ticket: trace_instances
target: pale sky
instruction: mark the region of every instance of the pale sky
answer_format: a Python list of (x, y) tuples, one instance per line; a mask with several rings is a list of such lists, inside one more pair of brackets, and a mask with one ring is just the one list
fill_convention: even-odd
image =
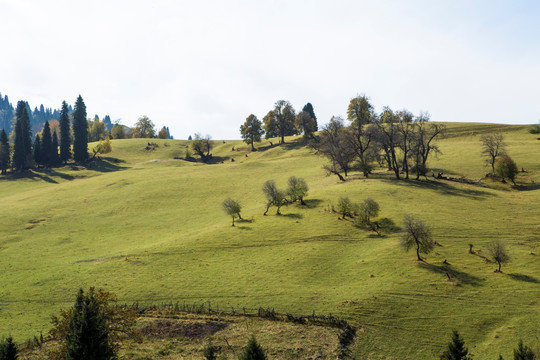
[(80, 93), (88, 108), (88, 117), (110, 115), (112, 120), (121, 119), (122, 124), (132, 126), (140, 115), (148, 115), (158, 129), (167, 125), (175, 138), (185, 138), (197, 132), (219, 139), (239, 139), (239, 127), (252, 112), (261, 120), (278, 99), (289, 100), (298, 112), (308, 102), (312, 103), (320, 124), (327, 122), (333, 114), (345, 116), (349, 100), (358, 94), (367, 94), (378, 112), (387, 105), (396, 110), (405, 108), (413, 112), (429, 111), (435, 121), (518, 123), (538, 123), (540, 116), (540, 5), (539, 1), (412, 0), (342, 1), (256, 0), (190, 1), (50, 0), (0, 0), (0, 93), (8, 96), (15, 107), (17, 100), (26, 100), (32, 105), (59, 108), (63, 99), (72, 105)]

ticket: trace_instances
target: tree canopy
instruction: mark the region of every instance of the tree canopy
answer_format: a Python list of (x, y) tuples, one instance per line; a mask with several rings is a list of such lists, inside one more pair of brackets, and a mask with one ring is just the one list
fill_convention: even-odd
[(88, 150), (88, 123), (86, 117), (87, 115), (86, 110), (86, 106), (81, 96), (79, 95), (76, 101), (73, 116), (73, 133), (74, 137), (73, 144), (73, 156), (75, 161), (79, 163), (83, 163), (87, 161), (89, 157)]
[(401, 242), (403, 246), (407, 251), (412, 248), (415, 248), (418, 260), (423, 261), (419, 253), (427, 254), (433, 250), (434, 246), (431, 229), (420, 219), (412, 215), (405, 215), (404, 224), (401, 238)]
[(154, 123), (146, 116), (144, 115), (140, 117), (139, 117), (133, 129), (132, 136), (135, 138), (153, 138), (156, 136), (155, 133), (155, 127)]
[(253, 152), (255, 150), (254, 143), (256, 142), (260, 142), (261, 138), (264, 133), (264, 129), (262, 127), (262, 123), (255, 115), (251, 114), (247, 118), (244, 124), (240, 125), (240, 132), (243, 139), (249, 146), (250, 144)]

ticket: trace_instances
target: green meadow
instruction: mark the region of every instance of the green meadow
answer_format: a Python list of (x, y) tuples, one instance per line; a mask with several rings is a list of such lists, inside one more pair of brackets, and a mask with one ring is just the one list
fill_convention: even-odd
[[(264, 140), (253, 153), (242, 141), (215, 141), (213, 165), (173, 159), (184, 156), (189, 141), (146, 139), (111, 140), (113, 151), (89, 169), (71, 166), (14, 177), (0, 177), (1, 214), (0, 219), (0, 336), (11, 334), (18, 343), (50, 329), (50, 315), (72, 305), (78, 289), (94, 286), (116, 293), (121, 303), (159, 304), (173, 302), (256, 308), (260, 306), (294, 314), (329, 313), (345, 318), (359, 329), (353, 349), (357, 359), (438, 359), (450, 338), (452, 329), (459, 330), (475, 359), (510, 358), (520, 338), (529, 346), (540, 347), (540, 137), (528, 133), (527, 126), (449, 123), (447, 137), (438, 141), (442, 153), (428, 162), (433, 172), (482, 181), (481, 185), (470, 185), (431, 178), (416, 180), (395, 180), (390, 172), (378, 168), (368, 180), (354, 171), (343, 184), (323, 171), (324, 160), (298, 138), (288, 138), (285, 145), (272, 147)], [(381, 206), (380, 217), (388, 217), (400, 225), (405, 214), (415, 214), (432, 227), (435, 240), (439, 243), (423, 264), (400, 247), (398, 232), (381, 236), (354, 227), (351, 220), (339, 220), (331, 205), (344, 195), (357, 202), (373, 197)], [(488, 170), (481, 156), (480, 135), (497, 131), (503, 132), (509, 155), (526, 171), (517, 175), (517, 187), (484, 178)], [(275, 179), (277, 186), (285, 189), (289, 176), (303, 177), (310, 187), (306, 207), (295, 204), (282, 208), (282, 216), (276, 216), (274, 207), (263, 217), (266, 201), (261, 189), (266, 180)], [(512, 259), (502, 267), (503, 273), (494, 273), (497, 265), (486, 260), (488, 242), (502, 239)], [(242, 202), (244, 220), (231, 227), (231, 219), (222, 211), (221, 202), (229, 196)], [(159, 145), (155, 150), (145, 150), (148, 140)], [(474, 254), (469, 254), (469, 244), (473, 244)]]

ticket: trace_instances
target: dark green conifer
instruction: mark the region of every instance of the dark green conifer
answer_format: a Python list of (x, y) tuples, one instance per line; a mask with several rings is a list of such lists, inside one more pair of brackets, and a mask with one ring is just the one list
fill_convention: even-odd
[(75, 302), (70, 323), (69, 328), (66, 334), (66, 360), (104, 360), (117, 359), (116, 354), (109, 337), (109, 327), (105, 317), (95, 293), (91, 291), (85, 295), (82, 289), (80, 289)]
[(518, 345), (518, 349), (514, 349), (514, 360), (535, 360), (536, 358), (535, 354), (534, 353), (531, 348), (525, 345), (524, 345), (522, 340), (520, 340)]
[(303, 111), (306, 111), (310, 116), (312, 118), (315, 120), (315, 130), (313, 131), (318, 131), (318, 127), (317, 118), (314, 112), (314, 110), (312, 104), (308, 102), (303, 108)]
[(26, 103), (20, 100), (17, 105), (16, 114), (15, 134), (14, 141), (14, 152), (12, 161), (14, 168), (20, 171), (28, 167), (29, 161), (31, 158), (31, 146), (30, 123)]
[(45, 167), (50, 167), (51, 165), (51, 161), (50, 157), (52, 150), (52, 140), (49, 122), (45, 122), (44, 127), (42, 132), (41, 145), (41, 151), (40, 153), (42, 162)]
[(71, 157), (71, 135), (70, 130), (69, 111), (67, 103), (63, 101), (61, 110), (60, 115), (59, 125), (60, 131), (60, 161), (65, 164)]
[(456, 330), (453, 330), (452, 337), (452, 341), (448, 343), (448, 348), (442, 355), (440, 359), (443, 360), (468, 360), (472, 359), (468, 356), (468, 349), (464, 346), (465, 342), (464, 341)]
[(10, 149), (7, 134), (3, 128), (0, 134), (0, 169), (2, 174), (6, 174), (6, 171), (9, 166), (10, 162)]
[(73, 148), (73, 156), (75, 161), (79, 163), (83, 163), (87, 161), (89, 157), (88, 152), (88, 123), (86, 117), (87, 116), (85, 103), (80, 95), (77, 99), (75, 104), (75, 108), (73, 118), (73, 131), (74, 135)]
[(39, 165), (43, 164), (43, 162), (41, 154), (41, 143), (39, 134), (36, 134), (36, 136), (33, 145), (33, 158), (35, 163)]
[(15, 343), (14, 345), (13, 340), (10, 336), (6, 339), (1, 341), (0, 344), (0, 360), (17, 360), (18, 357), (17, 352), (18, 352)]
[(244, 350), (244, 351), (240, 357), (239, 360), (266, 360), (266, 356), (263, 349), (257, 342), (254, 336), (252, 336), (249, 341), (248, 344)]
[(56, 131), (54, 131), (52, 135), (52, 139), (51, 150), (49, 158), (50, 160), (51, 166), (56, 166), (60, 165), (60, 160), (58, 150), (58, 139)]

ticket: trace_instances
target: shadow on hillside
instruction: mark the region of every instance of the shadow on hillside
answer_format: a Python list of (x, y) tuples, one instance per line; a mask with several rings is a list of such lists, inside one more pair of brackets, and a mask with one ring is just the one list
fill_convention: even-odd
[(305, 204), (306, 205), (298, 205), (300, 206), (304, 206), (309, 209), (312, 209), (318, 207), (323, 201), (319, 199), (306, 199), (308, 200), (304, 200)]
[(521, 184), (512, 186), (513, 189), (520, 191), (530, 191), (539, 190), (540, 188), (540, 184), (534, 183), (530, 183), (532, 184)]
[(452, 278), (458, 279), (460, 283), (465, 285), (480, 286), (483, 280), (480, 278), (475, 276), (456, 269), (449, 265), (436, 265), (422, 262), (417, 265), (425, 269), (441, 275), (448, 276), (448, 275)]
[(509, 276), (514, 280), (522, 281), (536, 284), (540, 284), (540, 280), (528, 275), (520, 274), (512, 273), (514, 274), (508, 274), (508, 276)]
[(280, 146), (283, 146), (285, 150), (293, 150), (301, 148), (307, 145), (308, 143), (307, 141), (302, 138), (298, 139), (297, 139), (290, 142), (286, 142)]
[(392, 180), (385, 179), (383, 180), (391, 182), (394, 184), (402, 186), (410, 186), (418, 188), (431, 190), (435, 191), (444, 195), (459, 196), (477, 200), (482, 200), (496, 195), (490, 192), (483, 190), (468, 188), (458, 188), (448, 183), (440, 181), (428, 180), (407, 180), (403, 179), (399, 180), (394, 179)]
[(87, 164), (86, 168), (89, 170), (107, 173), (112, 172), (124, 170), (128, 169), (130, 167), (117, 165), (123, 161), (117, 159), (111, 158), (97, 158)]
[(4, 177), (4, 179), (10, 181), (14, 181), (20, 179), (28, 179), (36, 181), (43, 181), (56, 184), (59, 182), (54, 179), (56, 177), (71, 181), (76, 178), (72, 176), (61, 172), (56, 171), (53, 169), (45, 170), (43, 169), (35, 170), (27, 170), (20, 173), (16, 173), (10, 174)]
[(288, 213), (286, 214), (282, 214), (281, 216), (294, 219), (303, 219), (303, 215), (295, 213)]
[(246, 226), (237, 226), (235, 227), (241, 230), (252, 230), (252, 227)]

